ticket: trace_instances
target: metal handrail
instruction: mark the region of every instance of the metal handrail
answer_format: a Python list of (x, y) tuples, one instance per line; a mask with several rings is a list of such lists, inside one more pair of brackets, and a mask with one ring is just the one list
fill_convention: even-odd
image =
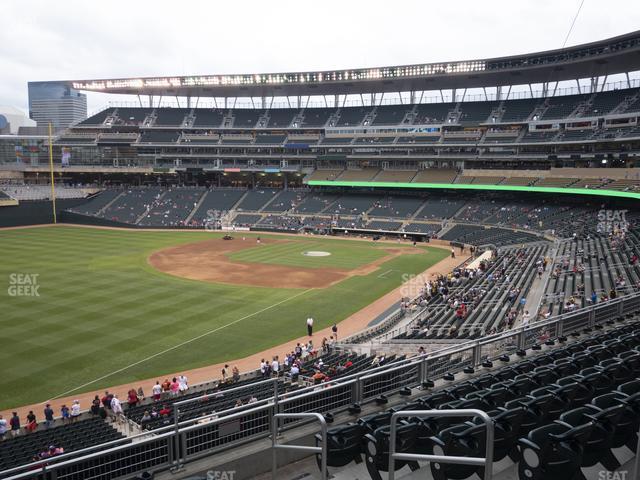
[[(293, 450), (304, 451), (314, 453), (320, 453), (321, 457), (321, 480), (327, 480), (327, 426), (325, 418), (320, 413), (299, 413), (285, 414), (281, 413), (273, 416), (272, 423), (272, 479), (275, 480), (277, 472), (277, 450)], [(283, 418), (300, 419), (315, 419), (320, 423), (321, 431), (322, 446), (318, 447), (298, 445), (286, 445), (277, 443), (278, 420)]]
[[(388, 480), (395, 480), (395, 460), (416, 461), (424, 461), (479, 466), (484, 466), (484, 480), (491, 480), (493, 472), (493, 459), (494, 425), (493, 421), (487, 413), (481, 410), (475, 409), (470, 409), (448, 410), (406, 411), (401, 411), (393, 413), (390, 420), (389, 459), (389, 463)], [(402, 453), (396, 453), (396, 437), (397, 419), (404, 417), (436, 417), (479, 417), (484, 421), (487, 430), (486, 441), (486, 450), (485, 457), (468, 457), (437, 455), (416, 454)]]

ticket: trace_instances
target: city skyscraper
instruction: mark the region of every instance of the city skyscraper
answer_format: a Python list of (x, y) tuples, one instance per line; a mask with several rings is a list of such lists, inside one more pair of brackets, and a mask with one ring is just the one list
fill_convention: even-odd
[(61, 82), (51, 81), (28, 82), (29, 108), (29, 117), (37, 122), (38, 126), (44, 126), (51, 122), (55, 131), (61, 130), (87, 118), (87, 99), (86, 94), (80, 92)]

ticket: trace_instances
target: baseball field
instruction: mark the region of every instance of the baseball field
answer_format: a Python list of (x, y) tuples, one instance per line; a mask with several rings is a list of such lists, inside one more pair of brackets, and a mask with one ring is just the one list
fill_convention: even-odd
[(222, 234), (206, 232), (112, 230), (63, 226), (0, 231), (0, 277), (5, 282), (0, 292), (0, 376), (5, 386), (0, 392), (0, 410), (88, 391), (244, 357), (304, 335), (306, 316), (313, 316), (318, 329), (339, 322), (400, 285), (406, 274), (418, 274), (449, 255), (446, 250), (423, 246), (300, 236), (262, 235), (235, 233), (232, 240), (222, 240)]

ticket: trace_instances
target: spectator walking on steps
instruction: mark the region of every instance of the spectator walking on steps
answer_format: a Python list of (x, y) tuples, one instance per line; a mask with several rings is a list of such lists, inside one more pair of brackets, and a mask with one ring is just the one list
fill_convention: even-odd
[(334, 323), (332, 327), (332, 333), (333, 338), (337, 340), (338, 336), (338, 329), (337, 324)]
[(314, 321), (312, 317), (308, 317), (306, 322), (307, 324), (308, 337), (313, 335), (313, 325)]

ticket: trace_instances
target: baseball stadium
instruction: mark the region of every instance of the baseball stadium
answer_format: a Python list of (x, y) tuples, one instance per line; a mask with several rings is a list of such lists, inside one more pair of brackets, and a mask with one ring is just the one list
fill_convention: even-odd
[(0, 135), (0, 276), (8, 283), (0, 294), (0, 414), (0, 479), (74, 480), (145, 479), (385, 479), (581, 480), (638, 478), (640, 411), (640, 77), (640, 31), (563, 48), (503, 57), (369, 68), (210, 75), (72, 79), (61, 82), (69, 89), (96, 95), (118, 94), (128, 101), (108, 106), (65, 129), (32, 135)]

